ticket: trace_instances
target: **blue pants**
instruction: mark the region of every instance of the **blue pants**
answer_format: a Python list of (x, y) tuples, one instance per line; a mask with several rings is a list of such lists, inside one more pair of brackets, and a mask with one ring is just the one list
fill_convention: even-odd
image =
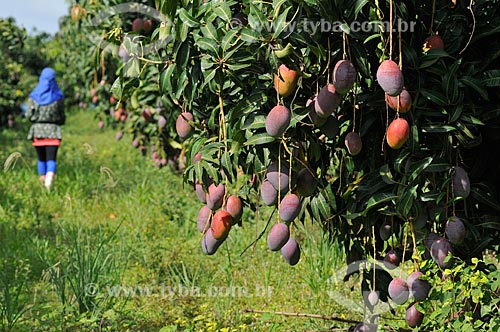
[(58, 146), (35, 146), (38, 157), (38, 175), (44, 175), (48, 172), (53, 172), (55, 174), (57, 166), (56, 161), (57, 156)]

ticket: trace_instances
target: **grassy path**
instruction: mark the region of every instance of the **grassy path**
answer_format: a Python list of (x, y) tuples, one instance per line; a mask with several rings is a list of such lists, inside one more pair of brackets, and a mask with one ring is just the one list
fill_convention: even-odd
[[(112, 130), (99, 131), (90, 111), (69, 114), (59, 157), (58, 172), (53, 190), (49, 193), (38, 181), (35, 170), (35, 152), (25, 138), (28, 124), (22, 122), (16, 131), (5, 131), (0, 134), (0, 161), (7, 167), (0, 177), (0, 297), (1, 308), (0, 331), (181, 331), (286, 331), (327, 330), (335, 324), (316, 319), (288, 318), (274, 315), (244, 313), (244, 308), (330, 315), (362, 319), (362, 315), (349, 313), (332, 298), (330, 290), (337, 290), (349, 296), (349, 291), (333, 277), (340, 259), (336, 250), (321, 240), (321, 233), (312, 226), (300, 227), (296, 234), (302, 245), (302, 261), (295, 267), (288, 266), (279, 254), (269, 252), (263, 239), (243, 256), (239, 255), (265, 225), (265, 220), (255, 221), (248, 211), (244, 214), (244, 227), (233, 230), (227, 242), (215, 255), (209, 257), (202, 254), (195, 224), (197, 212), (201, 205), (190, 190), (183, 189), (182, 178), (167, 168), (157, 170), (129, 144), (127, 138), (117, 144)], [(261, 219), (271, 212), (264, 208)]]

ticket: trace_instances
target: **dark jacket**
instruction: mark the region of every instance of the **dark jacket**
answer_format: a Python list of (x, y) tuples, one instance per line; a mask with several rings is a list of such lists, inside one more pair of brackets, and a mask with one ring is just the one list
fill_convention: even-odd
[(27, 138), (31, 140), (34, 138), (43, 138), (62, 139), (62, 134), (61, 127), (65, 122), (64, 104), (62, 99), (50, 104), (41, 106), (37, 104), (31, 97), (28, 102), (26, 116), (32, 124)]

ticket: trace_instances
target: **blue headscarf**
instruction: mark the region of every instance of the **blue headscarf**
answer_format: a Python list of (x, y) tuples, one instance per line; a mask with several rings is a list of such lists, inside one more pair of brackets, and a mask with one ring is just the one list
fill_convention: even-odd
[(63, 98), (63, 94), (59, 88), (55, 79), (55, 72), (52, 68), (48, 68), (48, 67), (43, 69), (40, 75), (38, 84), (35, 88), (30, 94), (30, 97), (40, 105), (47, 105), (59, 100)]

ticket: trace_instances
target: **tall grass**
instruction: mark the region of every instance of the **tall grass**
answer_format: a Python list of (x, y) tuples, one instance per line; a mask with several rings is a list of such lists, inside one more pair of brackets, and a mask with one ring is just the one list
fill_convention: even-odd
[(120, 267), (125, 266), (121, 254), (114, 249), (113, 242), (118, 229), (106, 235), (101, 229), (87, 229), (79, 225), (61, 226), (61, 230), (57, 241), (64, 244), (67, 249), (66, 256), (57, 256), (46, 241), (39, 247), (41, 259), (45, 265), (45, 279), (52, 284), (62, 306), (64, 315), (67, 308), (74, 309), (80, 314), (88, 312), (103, 311), (110, 307), (110, 299), (100, 293), (101, 288), (105, 290), (107, 286), (117, 284), (121, 275)]
[(21, 320), (23, 316), (31, 307), (29, 300), (26, 295), (28, 293), (30, 273), (29, 254), (24, 239), (18, 235), (20, 234), (5, 225), (0, 225), (0, 244), (1, 242), (0, 251), (0, 331), (12, 331), (15, 325)]

